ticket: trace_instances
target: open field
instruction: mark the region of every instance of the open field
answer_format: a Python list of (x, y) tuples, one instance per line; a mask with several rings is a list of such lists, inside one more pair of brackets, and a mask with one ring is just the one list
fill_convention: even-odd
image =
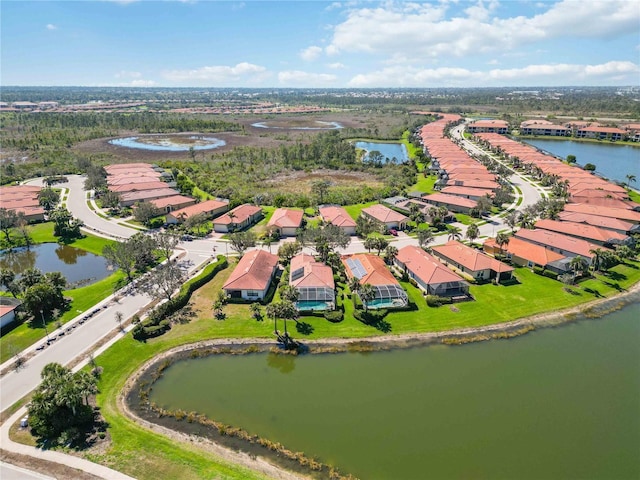
[(266, 185), (272, 187), (278, 191), (290, 193), (307, 194), (311, 193), (311, 189), (313, 182), (320, 180), (327, 180), (331, 182), (332, 186), (362, 188), (366, 186), (373, 188), (381, 187), (384, 184), (375, 176), (365, 172), (353, 172), (330, 170), (315, 170), (310, 172), (300, 171), (294, 171), (279, 175), (266, 181)]

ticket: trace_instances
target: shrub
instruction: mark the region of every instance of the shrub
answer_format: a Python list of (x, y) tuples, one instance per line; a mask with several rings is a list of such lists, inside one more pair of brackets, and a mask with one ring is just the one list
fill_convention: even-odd
[(451, 298), (446, 297), (442, 297), (434, 295), (427, 295), (426, 298), (426, 302), (429, 307), (439, 307), (444, 304), (452, 303), (452, 302)]
[(328, 311), (324, 313), (324, 318), (330, 322), (334, 323), (338, 323), (342, 321), (344, 317), (343, 312), (339, 310), (335, 310), (337, 311)]

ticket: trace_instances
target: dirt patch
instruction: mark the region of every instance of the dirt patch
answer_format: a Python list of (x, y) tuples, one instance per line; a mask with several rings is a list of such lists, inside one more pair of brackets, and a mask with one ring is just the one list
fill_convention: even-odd
[(30, 470), (52, 477), (59, 479), (82, 480), (94, 480), (102, 478), (83, 471), (57, 463), (33, 457), (6, 451), (7, 450), (0, 450), (0, 461), (5, 462), (23, 468)]
[(345, 187), (362, 187), (367, 186), (371, 188), (377, 188), (383, 186), (382, 182), (374, 175), (363, 172), (354, 172), (331, 170), (315, 170), (310, 172), (300, 171), (287, 172), (265, 181), (265, 185), (272, 187), (278, 187), (281, 191), (293, 193), (310, 193), (313, 182), (319, 180), (327, 180), (331, 182), (332, 186)]

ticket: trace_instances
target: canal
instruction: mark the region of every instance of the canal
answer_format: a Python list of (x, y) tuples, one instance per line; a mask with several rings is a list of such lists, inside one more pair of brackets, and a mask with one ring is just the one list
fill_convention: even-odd
[(166, 408), (201, 412), (221, 422), (237, 426), (329, 463), (362, 479), (471, 478), (504, 479), (640, 478), (640, 306), (635, 304), (596, 320), (584, 320), (554, 328), (542, 329), (512, 340), (497, 340), (460, 346), (433, 346), (383, 352), (289, 356), (265, 354), (238, 356), (214, 356), (180, 361), (168, 368), (152, 390), (151, 400)]

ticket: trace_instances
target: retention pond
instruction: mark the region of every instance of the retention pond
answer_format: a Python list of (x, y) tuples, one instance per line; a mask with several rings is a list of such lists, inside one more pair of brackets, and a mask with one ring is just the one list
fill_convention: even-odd
[(640, 478), (640, 419), (640, 305), (633, 304), (597, 320), (585, 320), (556, 328), (546, 328), (508, 341), (498, 340), (460, 346), (433, 346), (381, 352), (292, 356), (262, 353), (236, 356), (217, 355), (178, 361), (166, 369), (151, 391), (150, 400), (165, 408), (197, 412), (285, 445), (364, 479), (467, 478), (507, 479)]

